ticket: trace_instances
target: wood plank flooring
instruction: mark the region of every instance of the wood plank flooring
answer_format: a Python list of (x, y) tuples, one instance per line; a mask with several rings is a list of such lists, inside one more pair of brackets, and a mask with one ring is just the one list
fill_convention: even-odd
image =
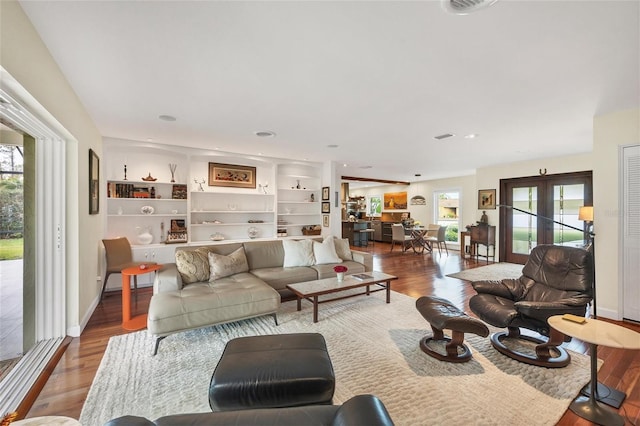
[[(78, 418), (84, 402), (110, 337), (127, 333), (121, 326), (121, 296), (119, 291), (106, 296), (104, 302), (97, 307), (81, 337), (73, 339), (26, 416), (62, 415)], [(475, 293), (469, 283), (445, 276), (458, 271), (485, 265), (485, 261), (476, 262), (468, 259), (461, 259), (457, 251), (449, 251), (449, 255), (425, 254), (402, 253), (397, 247), (390, 253), (390, 244), (376, 243), (365, 248), (353, 248), (370, 252), (374, 255), (374, 269), (398, 276), (399, 280), (392, 282), (394, 290), (416, 298), (426, 294), (446, 298), (469, 313), (468, 300)], [(640, 351), (629, 351), (600, 347), (597, 355), (605, 361), (599, 373), (599, 380), (606, 385), (614, 387), (627, 393), (627, 397), (619, 412), (626, 420), (628, 425), (640, 425)], [(134, 306), (136, 314), (146, 312), (151, 295), (151, 288), (139, 290), (138, 299)], [(568, 410), (557, 425), (563, 426), (574, 425), (583, 426), (593, 424), (578, 417)], [(572, 351), (588, 354), (588, 346), (574, 339), (568, 346)], [(620, 324), (640, 332), (640, 325), (626, 322)]]

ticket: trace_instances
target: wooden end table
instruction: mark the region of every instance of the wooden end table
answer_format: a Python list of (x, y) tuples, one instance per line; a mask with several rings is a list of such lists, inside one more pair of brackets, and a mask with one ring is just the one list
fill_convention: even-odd
[(582, 324), (563, 319), (561, 315), (549, 317), (548, 322), (551, 327), (561, 333), (581, 340), (590, 344), (591, 378), (590, 383), (582, 390), (587, 396), (581, 395), (575, 398), (569, 408), (577, 415), (598, 424), (616, 426), (623, 426), (625, 422), (623, 417), (600, 403), (602, 402), (619, 407), (626, 396), (624, 393), (597, 382), (597, 346), (601, 345), (609, 347), (627, 349), (640, 349), (640, 333), (611, 323), (595, 319), (588, 319)]
[[(338, 281), (337, 277), (292, 284), (285, 286), (297, 296), (297, 310), (301, 311), (301, 303), (302, 299), (309, 300), (313, 305), (313, 319), (314, 323), (318, 322), (318, 305), (327, 302), (362, 295), (369, 295), (374, 292), (386, 290), (386, 303), (390, 303), (391, 281), (398, 279), (398, 277), (380, 272), (371, 271), (362, 273), (371, 276), (371, 278), (361, 280), (356, 278), (351, 275), (345, 275), (343, 281)], [(337, 293), (361, 287), (365, 287), (365, 291), (320, 301), (318, 296)], [(372, 291), (370, 287), (375, 285), (381, 287)]]
[(148, 265), (144, 268), (140, 268), (140, 266), (135, 266), (123, 269), (121, 272), (122, 278), (122, 327), (126, 330), (134, 331), (146, 328), (147, 324), (147, 314), (140, 315), (133, 318), (131, 316), (131, 291), (130, 286), (131, 276), (136, 276), (154, 272), (161, 269), (162, 265), (154, 264), (152, 265)]

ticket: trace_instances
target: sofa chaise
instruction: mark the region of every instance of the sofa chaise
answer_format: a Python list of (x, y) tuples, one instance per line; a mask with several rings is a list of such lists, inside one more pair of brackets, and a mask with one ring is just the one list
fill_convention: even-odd
[(162, 339), (173, 333), (265, 315), (273, 315), (277, 325), (276, 313), (282, 299), (292, 298), (293, 294), (285, 287), (289, 284), (332, 277), (336, 275), (333, 268), (338, 262), (348, 268), (349, 273), (359, 273), (373, 270), (372, 254), (350, 250), (348, 240), (329, 236), (322, 241), (308, 239), (298, 240), (267, 240), (180, 247), (176, 249), (176, 262), (163, 265), (154, 282), (154, 292), (149, 307), (147, 325), (148, 330), (155, 338), (154, 356)]

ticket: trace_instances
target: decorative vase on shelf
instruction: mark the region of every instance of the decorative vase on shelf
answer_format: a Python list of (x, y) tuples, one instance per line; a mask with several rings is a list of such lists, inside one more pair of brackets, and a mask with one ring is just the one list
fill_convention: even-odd
[(248, 230), (248, 236), (252, 239), (256, 238), (257, 237), (259, 232), (257, 228), (255, 227), (250, 227)]
[(339, 272), (335, 275), (337, 276), (337, 280), (338, 282), (342, 282), (344, 279), (344, 277), (345, 273), (343, 272)]
[(152, 235), (149, 227), (144, 227), (142, 228), (138, 227), (138, 234), (137, 238), (139, 244), (146, 245), (150, 244), (153, 240), (153, 235)]

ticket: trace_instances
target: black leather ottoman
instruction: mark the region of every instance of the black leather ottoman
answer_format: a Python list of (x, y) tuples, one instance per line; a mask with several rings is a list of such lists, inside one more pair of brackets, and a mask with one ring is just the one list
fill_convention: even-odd
[(209, 390), (209, 403), (213, 411), (222, 411), (261, 408), (273, 408), (320, 404), (331, 404), (335, 386), (335, 379), (333, 369), (323, 335), (315, 333), (254, 336), (234, 339), (228, 342), (212, 377)]

